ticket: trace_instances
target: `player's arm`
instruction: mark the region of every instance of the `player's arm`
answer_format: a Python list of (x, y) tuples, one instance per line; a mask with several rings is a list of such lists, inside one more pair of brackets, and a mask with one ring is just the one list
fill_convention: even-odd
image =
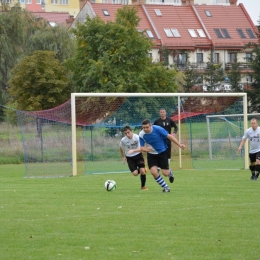
[(174, 129), (174, 130), (173, 134), (176, 135), (178, 131), (178, 127), (176, 123), (174, 123), (176, 122), (172, 120), (172, 124), (171, 125)]
[(241, 151), (246, 141), (246, 139), (242, 139), (240, 144), (238, 148), (238, 152), (242, 152)]
[(123, 150), (121, 146), (119, 148), (120, 152), (123, 162), (124, 164), (126, 160), (126, 157)]
[(169, 140), (173, 142), (177, 145), (182, 149), (186, 148), (185, 147), (185, 145), (180, 143), (179, 142), (173, 135), (169, 134), (168, 133), (167, 137)]

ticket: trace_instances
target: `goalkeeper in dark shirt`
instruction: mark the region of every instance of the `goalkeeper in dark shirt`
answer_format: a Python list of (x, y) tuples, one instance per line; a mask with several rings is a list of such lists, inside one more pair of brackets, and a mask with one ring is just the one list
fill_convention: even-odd
[[(161, 108), (160, 111), (160, 118), (159, 118), (154, 121), (154, 125), (156, 125), (160, 126), (166, 130), (170, 135), (171, 133), (171, 129), (174, 128), (173, 134), (176, 138), (176, 136), (178, 129), (177, 125), (176, 124), (171, 118), (166, 116), (166, 110), (163, 108)], [(167, 144), (168, 146), (167, 151), (169, 164), (170, 164), (171, 156), (171, 141), (167, 139)]]

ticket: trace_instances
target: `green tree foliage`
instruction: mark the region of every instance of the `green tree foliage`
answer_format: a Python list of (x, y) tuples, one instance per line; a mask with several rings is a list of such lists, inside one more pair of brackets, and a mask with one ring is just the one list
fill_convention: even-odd
[(231, 65), (231, 71), (227, 74), (230, 81), (230, 83), (232, 87), (232, 91), (235, 92), (242, 92), (242, 89), (240, 85), (241, 80), (241, 76), (240, 63), (238, 62), (237, 61), (236, 57), (234, 61)]
[[(9, 98), (8, 91), (8, 81), (11, 79), (12, 75), (11, 71), (20, 60), (25, 56), (33, 53), (34, 50), (51, 50), (55, 52), (57, 58), (61, 61), (73, 55), (73, 48), (75, 40), (70, 37), (67, 30), (58, 26), (53, 28), (45, 21), (41, 19), (37, 19), (32, 12), (28, 12), (20, 7), (18, 3), (9, 10), (10, 11), (5, 12), (0, 15), (0, 90), (1, 104), (6, 104)], [(1, 117), (1, 110), (0, 115)]]
[(68, 86), (69, 79), (67, 78), (65, 69), (55, 57), (55, 53), (48, 51), (35, 51), (33, 55), (24, 57), (19, 64), (17, 64), (13, 70), (13, 77), (8, 83), (10, 86), (9, 91), (12, 97), (9, 102), (10, 106), (17, 104), (16, 108), (20, 110), (40, 110), (52, 108), (60, 104), (69, 99), (70, 95), (70, 90)]
[(58, 25), (53, 27), (46, 25), (41, 28), (41, 29), (36, 31), (35, 33), (31, 35), (27, 43), (26, 48), (26, 55), (30, 55), (36, 50), (44, 50), (53, 51), (55, 54), (57, 59), (61, 62), (73, 56), (74, 54), (75, 42), (72, 38), (68, 30), (65, 26), (60, 26)]
[(204, 79), (207, 85), (208, 91), (211, 92), (215, 90), (218, 85), (220, 85), (220, 82), (224, 80), (224, 71), (222, 67), (222, 63), (214, 63), (214, 52), (212, 49), (209, 55), (207, 65), (205, 69)]
[(197, 90), (193, 90), (193, 87), (203, 83), (202, 81), (202, 77), (198, 72), (197, 70), (192, 67), (188, 64), (188, 68), (184, 71), (184, 77), (185, 83), (183, 85), (183, 91), (187, 93), (196, 91)]
[(248, 110), (250, 113), (259, 112), (260, 110), (260, 94), (259, 96), (260, 90), (260, 44), (257, 44), (251, 43), (247, 45), (247, 48), (252, 48), (252, 55), (250, 59), (249, 57), (249, 65), (253, 71), (253, 72), (248, 74), (252, 76), (253, 80), (251, 84), (251, 88), (247, 90), (246, 91), (248, 95), (248, 103), (249, 105)]
[(147, 55), (152, 46), (152, 42), (146, 36), (146, 32), (139, 32), (136, 28), (140, 20), (137, 15), (137, 9), (134, 7), (126, 6), (116, 12), (116, 22), (108, 22), (106, 23), (97, 17), (93, 19), (88, 18), (84, 24), (78, 24), (77, 28), (73, 30), (77, 40), (76, 55), (67, 64), (73, 73), (73, 80), (75, 84), (77, 92), (175, 92), (177, 88), (175, 82), (176, 70), (166, 70), (161, 63), (152, 63), (152, 60)]

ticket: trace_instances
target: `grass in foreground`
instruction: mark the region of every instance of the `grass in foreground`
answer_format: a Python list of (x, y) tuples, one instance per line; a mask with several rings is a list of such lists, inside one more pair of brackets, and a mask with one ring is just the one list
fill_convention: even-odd
[[(210, 171), (183, 170), (175, 172), (176, 181), (170, 185), (172, 192), (164, 194), (149, 173), (147, 177), (147, 186), (150, 191), (141, 191), (139, 178), (131, 176), (131, 174), (83, 175), (77, 177), (30, 179), (22, 178), (24, 165), (2, 165), (0, 169), (0, 193), (1, 199), (0, 210), (1, 232), (0, 245), (0, 259), (10, 260), (17, 259), (35, 259), (39, 260), (58, 259), (67, 260), (82, 259), (100, 260), (107, 259), (116, 260), (133, 259), (144, 260), (151, 259), (198, 260), (207, 259), (226, 260), (259, 259), (260, 251), (258, 244), (260, 237), (260, 229), (258, 222), (260, 207), (259, 189), (260, 181), (249, 181), (249, 171)], [(117, 181), (117, 191), (107, 192), (104, 188), (104, 183), (108, 178)]]

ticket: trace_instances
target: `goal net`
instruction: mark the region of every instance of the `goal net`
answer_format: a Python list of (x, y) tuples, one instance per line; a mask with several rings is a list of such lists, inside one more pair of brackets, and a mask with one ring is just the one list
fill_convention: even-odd
[(165, 108), (168, 116), (172, 118), (177, 124), (179, 129), (177, 137), (187, 148), (182, 152), (176, 145), (172, 145), (172, 153), (171, 168), (176, 169), (180, 168), (213, 169), (225, 169), (242, 168), (246, 166), (246, 157), (238, 154), (234, 156), (226, 153), (230, 132), (228, 128), (220, 127), (221, 136), (213, 141), (213, 131), (217, 127), (210, 121), (210, 132), (211, 144), (219, 142), (224, 143), (213, 149), (210, 156), (207, 116), (241, 114), (241, 132), (247, 125), (247, 120), (244, 121), (244, 117), (247, 113), (246, 106), (247, 102), (245, 93), (213, 93), (209, 94), (197, 93), (166, 94), (160, 93), (152, 94), (136, 93), (138, 94), (106, 93), (73, 93), (70, 100), (59, 106), (48, 110), (30, 112), (26, 111), (16, 111), (22, 135), (26, 173), (26, 177), (52, 177), (74, 175), (85, 173), (104, 173), (129, 172), (127, 165), (123, 164), (119, 151), (119, 142), (123, 136), (122, 129), (125, 125), (130, 125), (135, 133), (139, 133), (141, 129), (141, 124), (144, 119), (150, 119), (153, 123), (159, 116), (159, 109)]

